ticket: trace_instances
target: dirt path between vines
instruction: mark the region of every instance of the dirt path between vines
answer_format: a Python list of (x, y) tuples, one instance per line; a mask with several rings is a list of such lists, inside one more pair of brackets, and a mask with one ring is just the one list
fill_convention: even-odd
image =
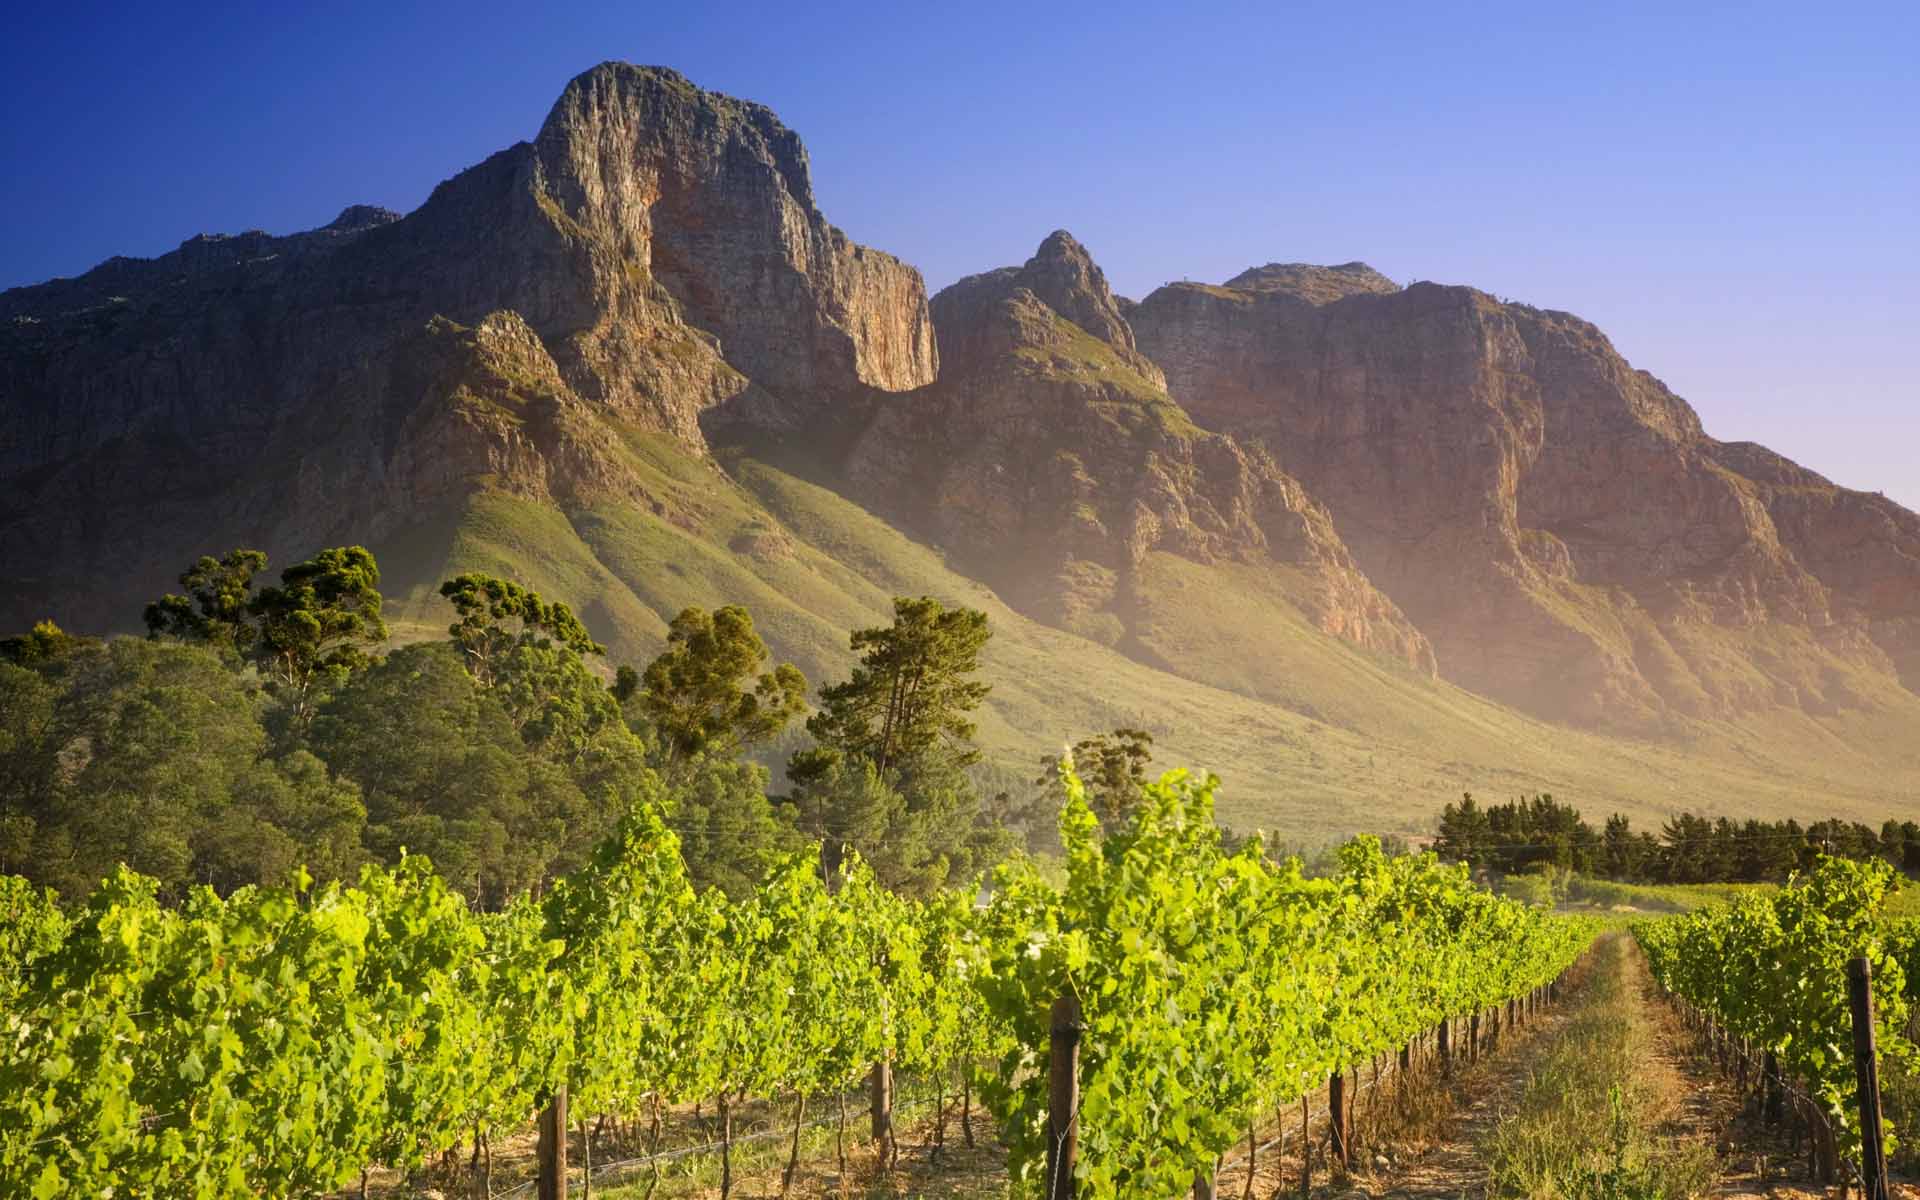
[[(1718, 1200), (1813, 1200), (1838, 1194), (1808, 1181), (1803, 1156), (1793, 1155), (1783, 1134), (1766, 1128), (1743, 1110), (1742, 1097), (1733, 1080), (1721, 1073), (1657, 992), (1638, 948), (1626, 944), (1614, 963), (1598, 957), (1612, 952), (1602, 945), (1587, 970), (1619, 970), (1634, 1021), (1642, 1022), (1645, 1038), (1632, 1072), (1634, 1080), (1659, 1113), (1651, 1131), (1666, 1146), (1692, 1142), (1710, 1147), (1717, 1165), (1708, 1194)], [(1413, 1122), (1435, 1131), (1423, 1140), (1415, 1129), (1398, 1147), (1388, 1138), (1383, 1150), (1392, 1167), (1356, 1172), (1347, 1186), (1329, 1189), (1334, 1195), (1358, 1191), (1377, 1198), (1481, 1200), (1489, 1195), (1489, 1165), (1483, 1149), (1496, 1128), (1522, 1101), (1536, 1063), (1569, 1034), (1567, 1029), (1584, 1000), (1580, 983), (1571, 996), (1517, 1042), (1460, 1077), (1425, 1120)], [(1920, 1200), (1920, 1190), (1897, 1181), (1893, 1185), (1895, 1200)]]
[(1643, 958), (1636, 950), (1608, 939), (1597, 947), (1565, 999), (1516, 1041), (1459, 1078), (1427, 1112), (1417, 1114), (1406, 1131), (1386, 1146), (1382, 1156), (1392, 1164), (1354, 1175), (1351, 1186), (1371, 1196), (1431, 1200), (1442, 1197), (1481, 1198), (1490, 1196), (1490, 1167), (1485, 1148), (1499, 1126), (1522, 1105), (1537, 1064), (1570, 1036), (1569, 1026), (1591, 1000), (1589, 992), (1597, 972), (1617, 972), (1633, 1018), (1645, 1023), (1647, 1051), (1634, 1067), (1635, 1080), (1660, 1102), (1665, 1114), (1656, 1132), (1663, 1140), (1712, 1140), (1716, 1130), (1725, 1128), (1738, 1104), (1729, 1090), (1704, 1088), (1693, 1071), (1685, 1034), (1665, 1005), (1654, 996)]
[[(1575, 969), (1566, 999), (1544, 1008), (1522, 1026), (1506, 1029), (1476, 1063), (1464, 1062), (1467, 1037), (1462, 1024), (1453, 1078), (1443, 1083), (1434, 1079), (1431, 1063), (1417, 1070), (1412, 1086), (1402, 1089), (1390, 1074), (1375, 1087), (1366, 1076), (1356, 1105), (1357, 1127), (1352, 1172), (1330, 1175), (1328, 1160), (1327, 1100), (1324, 1088), (1310, 1099), (1308, 1110), (1312, 1164), (1311, 1189), (1314, 1196), (1458, 1197), (1484, 1195), (1485, 1172), (1477, 1160), (1476, 1141), (1524, 1086), (1534, 1051), (1564, 1028), (1586, 972), (1592, 969), (1590, 960)], [(1263, 1199), (1301, 1194), (1300, 1105), (1294, 1104), (1280, 1122), (1285, 1140), (1277, 1147), (1268, 1145), (1275, 1135), (1275, 1123), (1263, 1122), (1250, 1195)], [(1229, 1157), (1218, 1177), (1218, 1197), (1229, 1200), (1249, 1194), (1243, 1149)]]
[(1427, 1113), (1419, 1114), (1397, 1145), (1390, 1145), (1385, 1155), (1393, 1166), (1357, 1176), (1354, 1184), (1371, 1195), (1416, 1198), (1447, 1197), (1484, 1197), (1487, 1193), (1488, 1173), (1479, 1148), (1505, 1114), (1519, 1102), (1540, 1049), (1560, 1038), (1580, 1002), (1587, 975), (1598, 966), (1590, 960), (1570, 990), (1571, 994), (1507, 1046), (1459, 1077), (1441, 1100)]

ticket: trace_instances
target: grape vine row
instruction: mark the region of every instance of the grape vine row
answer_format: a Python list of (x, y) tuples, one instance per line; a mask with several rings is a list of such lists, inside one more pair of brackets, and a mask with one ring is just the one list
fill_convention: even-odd
[(17, 879), (0, 882), (0, 1196), (159, 1194), (215, 1198), (342, 1188), (369, 1163), (414, 1167), (464, 1139), (520, 1128), (564, 1086), (574, 1113), (638, 1117), (655, 1103), (791, 1101), (798, 1122), (808, 1099), (852, 1088), (878, 1061), (925, 1073), (977, 1069), (984, 1102), (999, 1120), (1015, 1177), (1031, 1183), (1044, 1156), (1046, 1011), (1064, 993), (1079, 998), (1087, 1028), (1080, 1077), (1080, 1196), (1178, 1196), (1234, 1142), (1249, 1116), (1455, 1017), (1528, 992), (1561, 972), (1593, 938), (1593, 927), (1495, 897), (1429, 856), (1389, 858), (1368, 838), (1347, 846), (1335, 878), (1304, 879), (1296, 862), (1273, 863), (1257, 840), (1230, 848), (1212, 818), (1214, 782), (1176, 772), (1147, 787), (1141, 810), (1104, 834), (1071, 774), (1062, 822), (1067, 878), (1055, 884), (1024, 862), (1001, 867), (988, 889), (950, 890), (921, 903), (888, 893), (857, 860), (824, 879), (815, 854), (787, 858), (742, 900), (690, 887), (674, 835), (654, 806), (639, 804), (581, 870), (497, 913), (473, 913), (418, 856), (362, 872), (356, 885), (247, 887), (224, 898), (202, 889), (177, 909), (159, 904), (154, 883), (122, 869), (70, 916)]
[(1856, 1158), (1861, 1146), (1846, 969), (1849, 959), (1866, 957), (1872, 973), (1876, 1032), (1882, 1062), (1920, 1063), (1909, 1031), (1916, 943), (1914, 927), (1886, 921), (1882, 904), (1895, 882), (1894, 870), (1884, 862), (1821, 858), (1814, 868), (1775, 893), (1743, 896), (1734, 903), (1635, 924), (1634, 930), (1660, 985), (1695, 1008), (1728, 1035), (1765, 1056), (1816, 1105), (1824, 1127), (1834, 1131), (1840, 1156)]

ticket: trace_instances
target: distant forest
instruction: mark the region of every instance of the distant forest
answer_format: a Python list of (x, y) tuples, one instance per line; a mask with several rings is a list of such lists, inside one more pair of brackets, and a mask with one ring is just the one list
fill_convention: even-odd
[(1667, 819), (1658, 834), (1633, 829), (1627, 816), (1614, 814), (1598, 829), (1584, 819), (1578, 809), (1545, 795), (1482, 807), (1470, 793), (1444, 808), (1433, 848), (1442, 858), (1505, 874), (1520, 874), (1553, 869), (1629, 883), (1783, 883), (1792, 873), (1809, 867), (1820, 853), (1857, 860), (1882, 859), (1910, 877), (1920, 876), (1920, 822), (1888, 819), (1877, 832), (1867, 824), (1828, 819), (1804, 826), (1795, 821), (1736, 820), (1683, 813)]

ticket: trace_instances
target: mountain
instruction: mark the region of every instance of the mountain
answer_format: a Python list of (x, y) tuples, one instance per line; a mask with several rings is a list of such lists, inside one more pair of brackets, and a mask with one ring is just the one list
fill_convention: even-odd
[(1163, 373), (1140, 352), (1102, 272), (1070, 234), (1057, 230), (1025, 265), (967, 278), (938, 294), (931, 307), (945, 366), (937, 382), (921, 390), (873, 400), (841, 467), (851, 494), (950, 551), (955, 563), (1033, 617), (1162, 665), (1155, 629), (1180, 625), (1176, 590), (1156, 586), (1154, 564), (1172, 558), (1201, 566), (1230, 561), (1259, 572), (1268, 592), (1288, 597), (1317, 628), (1431, 675), (1434, 657), (1426, 639), (1358, 569), (1325, 510), (1263, 450), (1197, 427), (1168, 395)]
[(51, 616), (72, 629), (125, 629), (189, 560), (239, 544), (265, 548), (282, 565), (330, 543), (373, 547), (401, 636), (421, 636), (450, 620), (435, 586), (460, 569), (500, 571), (572, 603), (619, 662), (652, 654), (681, 606), (744, 603), (779, 652), (821, 682), (846, 670), (848, 629), (882, 620), (891, 595), (930, 593), (987, 610), (994, 628), (983, 736), (996, 759), (1025, 773), (1068, 740), (1125, 723), (1153, 731), (1165, 765), (1191, 762), (1226, 774), (1228, 818), (1308, 838), (1365, 827), (1421, 832), (1452, 793), (1539, 790), (1646, 818), (1688, 805), (1742, 814), (1886, 816), (1920, 792), (1920, 518), (1880, 499), (1842, 490), (1758, 447), (1713, 442), (1685, 403), (1620, 359), (1589, 324), (1457, 288), (1399, 287), (1362, 264), (1258, 266), (1221, 286), (1169, 285), (1137, 304), (1115, 295), (1085, 247), (1056, 231), (1027, 262), (964, 279), (930, 300), (914, 268), (849, 240), (817, 210), (805, 148), (767, 108), (698, 89), (673, 71), (607, 63), (571, 81), (535, 136), (448, 180), (407, 216), (357, 204), (319, 231), (198, 237), (153, 260), (113, 259), (81, 277), (0, 293), (0, 627)]
[(1920, 517), (1881, 497), (1846, 490), (1760, 447), (1711, 439), (1694, 411), (1653, 376), (1629, 367), (1597, 328), (1569, 314), (1502, 302), (1470, 288), (1417, 284), (1402, 291), (1359, 263), (1331, 269), (1267, 266), (1218, 287), (1173, 283), (1130, 311), (1141, 349), (1165, 369), (1172, 393), (1201, 425), (1259, 441), (1329, 509), (1360, 564), (1434, 642), (1444, 673), (1466, 687), (1548, 718), (1650, 734), (1675, 729), (1682, 718), (1727, 718), (1784, 707), (1821, 717), (1896, 702), (1920, 688)]
[(658, 503), (615, 451), (625, 433), (660, 435), (703, 455), (702, 415), (726, 406), (784, 419), (859, 387), (916, 387), (935, 375), (932, 335), (919, 274), (891, 257), (853, 245), (814, 209), (804, 149), (767, 109), (700, 92), (674, 73), (607, 66), (570, 83), (533, 142), (517, 145), (448, 181), (407, 218), (356, 205), (325, 229), (284, 238), (199, 236), (154, 261), (114, 259), (79, 279), (16, 290), (0, 298), (0, 385), (13, 415), (0, 442), (7, 533), (18, 562), (49, 574), (10, 586), (3, 613), (17, 621), (32, 600), (82, 597), (73, 618), (92, 624), (124, 617), (124, 599), (98, 590), (103, 576), (148, 588), (174, 570), (184, 546), (249, 541), (280, 546), (381, 538), (404, 523), (489, 487), (528, 500), (584, 503), (605, 495)]

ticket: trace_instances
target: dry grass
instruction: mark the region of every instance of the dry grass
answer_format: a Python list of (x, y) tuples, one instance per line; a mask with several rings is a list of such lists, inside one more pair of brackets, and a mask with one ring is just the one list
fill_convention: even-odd
[(1706, 1194), (1714, 1182), (1718, 1166), (1709, 1141), (1674, 1134), (1686, 1087), (1677, 1072), (1651, 1068), (1655, 1034), (1643, 995), (1644, 967), (1627, 938), (1616, 936), (1606, 941), (1568, 1024), (1534, 1066), (1515, 1107), (1500, 1120), (1480, 1146), (1489, 1170), (1489, 1193), (1539, 1200), (1674, 1200)]

